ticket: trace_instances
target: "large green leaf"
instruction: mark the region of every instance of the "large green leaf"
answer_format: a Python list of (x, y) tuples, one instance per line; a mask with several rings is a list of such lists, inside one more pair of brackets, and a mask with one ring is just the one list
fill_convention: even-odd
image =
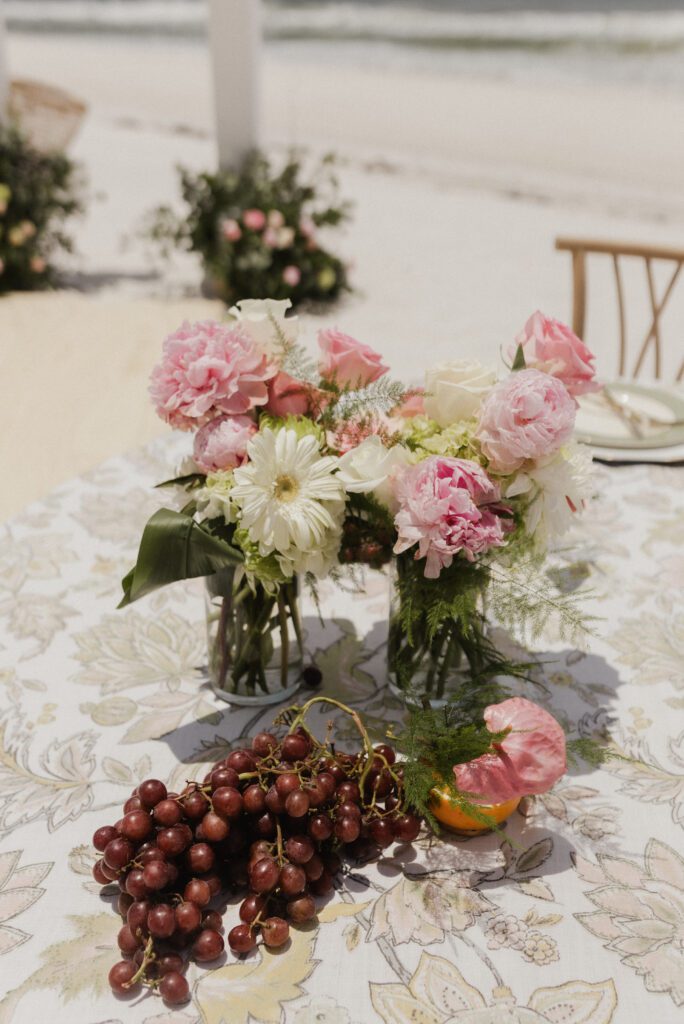
[(124, 596), (118, 607), (123, 607), (158, 588), (179, 580), (211, 575), (221, 570), (241, 563), (245, 558), (240, 550), (214, 534), (208, 532), (189, 515), (167, 509), (159, 509), (150, 519), (144, 529), (135, 567), (122, 579)]

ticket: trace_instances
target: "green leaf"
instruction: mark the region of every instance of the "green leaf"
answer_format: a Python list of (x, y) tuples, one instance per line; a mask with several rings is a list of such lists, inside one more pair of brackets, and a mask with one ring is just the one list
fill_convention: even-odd
[(199, 473), (191, 473), (166, 480), (155, 485), (157, 489), (166, 487), (177, 486), (193, 489), (204, 485), (206, 478), (206, 474)]
[(241, 551), (217, 536), (206, 531), (188, 515), (167, 509), (160, 509), (150, 518), (143, 532), (136, 564), (122, 581), (124, 596), (119, 606), (124, 607), (158, 588), (179, 580), (210, 575), (243, 562), (244, 557)]
[(519, 344), (517, 348), (514, 360), (511, 368), (513, 372), (526, 369), (526, 363), (522, 345)]

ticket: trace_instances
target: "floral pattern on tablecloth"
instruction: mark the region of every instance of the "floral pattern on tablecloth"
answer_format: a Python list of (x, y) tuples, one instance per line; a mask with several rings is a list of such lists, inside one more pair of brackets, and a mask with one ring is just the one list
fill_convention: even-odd
[[(548, 636), (539, 644), (541, 688), (532, 693), (576, 735), (604, 735), (625, 757), (598, 771), (579, 764), (548, 795), (525, 800), (506, 826), (512, 845), (494, 834), (474, 839), (421, 837), (413, 848), (392, 846), (377, 864), (354, 864), (340, 877), (337, 894), (320, 908), (318, 925), (294, 931), (288, 950), (227, 957), (212, 969), (190, 968), (193, 1002), (171, 1011), (150, 993), (125, 1003), (110, 995), (106, 973), (116, 957), (117, 918), (92, 878), (91, 833), (114, 817), (133, 786), (152, 773), (177, 787), (269, 722), (276, 711), (230, 707), (215, 697), (201, 672), (206, 655), (201, 581), (175, 586), (118, 612), (119, 580), (131, 564), (142, 525), (159, 501), (153, 482), (167, 475), (182, 452), (182, 439), (172, 438), (106, 464), (61, 488), (2, 528), (0, 555), (0, 875), (0, 1024), (40, 1020), (69, 1024), (344, 1024), (550, 1022), (554, 1024), (636, 1024), (650, 1017), (673, 1021), (684, 998), (684, 732), (677, 716), (684, 702), (684, 470), (641, 466), (599, 470), (598, 498), (559, 557), (557, 573), (568, 589), (589, 583), (588, 611), (600, 617), (587, 651), (570, 650)], [(385, 686), (384, 650), (388, 581), (371, 573), (363, 596), (322, 584), (323, 627), (312, 607), (304, 605), (309, 651), (323, 673), (323, 692), (359, 706), (378, 739), (402, 711)], [(346, 719), (335, 726), (340, 746), (355, 739)], [(323, 730), (331, 712), (325, 708), (312, 714), (312, 728)], [(237, 900), (229, 901), (226, 923), (237, 917)]]

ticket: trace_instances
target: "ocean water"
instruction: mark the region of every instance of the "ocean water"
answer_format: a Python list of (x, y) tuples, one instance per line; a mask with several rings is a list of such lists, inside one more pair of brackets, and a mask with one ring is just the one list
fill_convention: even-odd
[[(684, 0), (326, 0), (263, 0), (266, 45), (287, 57), (379, 66), (401, 66), (463, 74), (480, 73), (502, 77), (556, 77), (623, 81), (684, 91)], [(199, 46), (206, 36), (206, 0), (5, 0), (3, 7), (10, 30), (41, 33), (117, 35), (147, 42), (172, 39)]]

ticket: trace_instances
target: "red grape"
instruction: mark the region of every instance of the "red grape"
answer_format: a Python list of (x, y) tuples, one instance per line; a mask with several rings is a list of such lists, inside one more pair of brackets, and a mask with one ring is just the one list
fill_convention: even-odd
[(167, 953), (157, 959), (156, 964), (159, 975), (163, 976), (172, 972), (182, 972), (185, 968), (185, 964), (183, 959), (180, 955), (173, 953)]
[(266, 809), (265, 793), (258, 784), (254, 784), (247, 787), (242, 794), (242, 798), (245, 811), (250, 814), (262, 814)]
[(144, 884), (151, 890), (160, 890), (169, 882), (169, 870), (168, 866), (164, 861), (158, 860), (153, 860), (144, 867), (142, 872)]
[(139, 930), (143, 935), (147, 935), (148, 931), (147, 924), (147, 916), (152, 905), (146, 900), (136, 900), (130, 906), (127, 913), (127, 923), (131, 929), (132, 933), (136, 936)]
[(207, 906), (211, 899), (211, 890), (209, 884), (205, 880), (199, 879), (191, 879), (187, 884), (184, 891), (184, 900), (195, 903), (200, 907)]
[(186, 854), (186, 861), (189, 871), (194, 874), (200, 874), (211, 870), (215, 861), (215, 855), (212, 847), (205, 843), (196, 843), (190, 847)]
[(202, 922), (202, 915), (199, 905), (193, 902), (185, 901), (176, 906), (175, 911), (175, 919), (178, 930), (184, 934), (188, 934), (196, 930)]
[(309, 754), (311, 747), (310, 741), (304, 736), (297, 734), (290, 734), (284, 738), (281, 748), (281, 754), (284, 761), (293, 762), (304, 760)]
[(262, 893), (269, 892), (277, 885), (279, 877), (279, 870), (276, 861), (271, 858), (262, 858), (253, 865), (249, 873), (250, 884), (253, 890), (257, 893)]
[(140, 944), (137, 938), (131, 930), (129, 925), (126, 924), (121, 927), (118, 933), (117, 940), (121, 952), (127, 955), (131, 955), (136, 952)]
[(226, 767), (231, 768), (239, 774), (248, 773), (255, 771), (257, 766), (253, 754), (246, 750), (239, 749), (232, 752), (226, 759)]
[(184, 812), (187, 818), (194, 821), (201, 819), (209, 808), (208, 800), (200, 790), (194, 790), (183, 797), (182, 804)]
[(265, 906), (267, 902), (267, 897), (260, 895), (252, 894), (245, 899), (241, 905), (239, 911), (240, 919), (247, 924), (251, 924)]
[(316, 914), (316, 907), (314, 899), (309, 895), (302, 895), (288, 902), (286, 906), (287, 913), (291, 920), (296, 923), (302, 923), (312, 919)]
[(309, 797), (303, 790), (295, 790), (289, 793), (285, 801), (285, 807), (286, 811), (291, 817), (296, 818), (302, 817), (308, 813), (310, 805)]
[(128, 813), (132, 811), (139, 810), (143, 808), (143, 804), (140, 798), (137, 795), (133, 795), (125, 802), (123, 807), (124, 813)]
[(176, 927), (176, 922), (174, 910), (169, 904), (158, 904), (149, 911), (147, 919), (147, 925), (151, 935), (160, 938), (167, 938), (174, 934)]
[(224, 949), (224, 941), (222, 937), (219, 933), (212, 929), (202, 929), (195, 939), (192, 945), (192, 954), (198, 962), (208, 962), (217, 959), (222, 953)]
[(298, 775), (290, 771), (278, 776), (275, 783), (275, 786), (280, 796), (284, 799), (292, 792), (301, 789), (301, 783)]
[(92, 843), (96, 850), (101, 853), (104, 851), (109, 842), (117, 838), (118, 834), (117, 830), (112, 826), (103, 826), (95, 831), (92, 838)]
[(151, 892), (144, 881), (143, 872), (141, 869), (134, 869), (128, 875), (126, 881), (126, 892), (130, 894), (135, 900), (141, 900)]
[(111, 879), (104, 872), (104, 864), (103, 860), (97, 860), (93, 866), (92, 873), (94, 880), (99, 884), (104, 886), (110, 883)]
[(113, 870), (119, 870), (127, 865), (133, 857), (134, 851), (133, 845), (127, 840), (121, 837), (117, 837), (109, 842), (105, 848), (103, 858), (106, 866)]
[(213, 792), (220, 788), (226, 787), (237, 788), (240, 784), (238, 773), (234, 769), (225, 767), (216, 768), (211, 774), (210, 782)]
[(234, 819), (239, 817), (243, 809), (243, 797), (235, 787), (223, 786), (213, 792), (212, 797), (212, 805), (215, 812), (230, 819)]
[(202, 927), (211, 929), (217, 931), (221, 931), (223, 928), (223, 921), (219, 912), (215, 910), (204, 911), (202, 918)]
[(336, 837), (345, 843), (353, 842), (360, 834), (361, 828), (360, 823), (357, 819), (350, 817), (342, 817), (336, 821), (334, 830)]
[(289, 838), (285, 844), (285, 851), (290, 861), (295, 864), (305, 864), (314, 854), (315, 850), (313, 842), (308, 836), (302, 835), (297, 835)]
[(176, 800), (166, 798), (154, 806), (153, 815), (156, 823), (164, 827), (170, 827), (180, 822), (183, 813), (179, 804)]
[(397, 817), (393, 821), (393, 826), (396, 839), (401, 842), (411, 842), (416, 839), (420, 831), (421, 823), (420, 819), (414, 814), (410, 813), (406, 813)]
[(112, 990), (118, 994), (131, 994), (138, 988), (139, 981), (133, 987), (130, 983), (132, 979), (137, 972), (138, 968), (134, 961), (121, 961), (113, 965), (109, 972), (108, 979)]
[(313, 839), (320, 841), (325, 841), (333, 834), (333, 823), (328, 815), (320, 814), (311, 818), (308, 823), (308, 830)]
[(138, 787), (137, 794), (144, 806), (150, 808), (155, 806), (167, 797), (167, 789), (163, 782), (155, 779), (150, 779), (142, 782)]
[(278, 947), (283, 945), (289, 938), (289, 925), (285, 920), (279, 917), (270, 917), (263, 922), (262, 931), (264, 941), (267, 946), (272, 947)]
[(178, 971), (172, 971), (163, 976), (159, 984), (159, 991), (165, 1003), (169, 1005), (176, 1005), (187, 1002), (190, 997), (190, 990), (187, 980)]
[(252, 751), (259, 757), (266, 757), (277, 749), (278, 743), (276, 737), (269, 733), (265, 732), (261, 732), (252, 739)]
[(176, 856), (185, 850), (188, 845), (188, 840), (181, 826), (177, 825), (170, 828), (163, 829), (157, 833), (157, 843), (160, 849), (167, 855), (172, 856)]
[(220, 842), (228, 836), (230, 828), (226, 820), (213, 811), (209, 811), (204, 817), (201, 823), (202, 831), (204, 838), (211, 842)]
[(279, 885), (284, 895), (288, 897), (294, 896), (302, 892), (305, 888), (307, 879), (303, 868), (293, 864), (285, 863), (280, 870), (279, 879)]
[(254, 934), (247, 923), (243, 923), (232, 928), (228, 934), (228, 943), (232, 951), (236, 953), (246, 953), (253, 949), (256, 944)]
[(311, 859), (306, 862), (303, 866), (307, 880), (314, 881), (321, 877), (324, 869), (323, 861), (318, 854), (314, 854)]

